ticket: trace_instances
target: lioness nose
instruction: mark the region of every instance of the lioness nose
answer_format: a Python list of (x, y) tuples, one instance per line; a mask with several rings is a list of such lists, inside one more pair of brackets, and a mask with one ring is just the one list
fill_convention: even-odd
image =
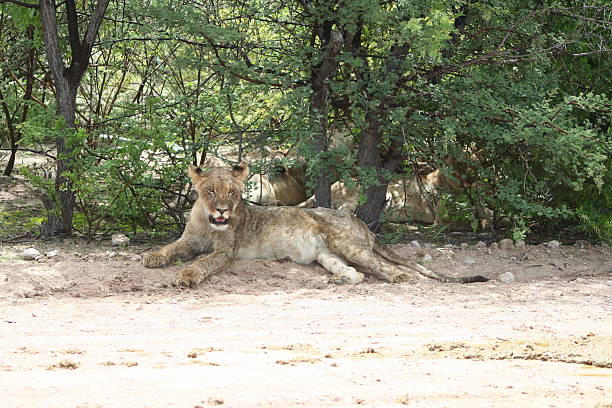
[(217, 211), (222, 215), (229, 209), (227, 208), (216, 208)]

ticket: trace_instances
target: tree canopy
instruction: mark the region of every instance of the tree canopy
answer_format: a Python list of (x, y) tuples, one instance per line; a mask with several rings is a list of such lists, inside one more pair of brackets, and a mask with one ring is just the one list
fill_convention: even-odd
[(12, 174), (16, 155), (27, 149), (53, 158), (55, 175), (30, 169), (21, 169), (45, 194), (46, 221), (42, 230), (49, 235), (74, 228), (89, 235), (121, 228), (135, 231), (182, 227), (188, 202), (186, 164), (201, 164), (234, 148), (240, 156), (257, 151), (256, 172), (272, 173), (278, 169), (265, 158), (265, 148), (288, 149), (294, 153), (281, 159), (288, 167), (299, 161), (306, 165), (308, 185), (321, 207), (331, 205), (331, 184), (338, 179), (361, 190), (357, 215), (375, 230), (384, 218), (385, 193), (390, 179), (418, 174), (425, 169), (440, 169), (460, 187), (445, 199), (453, 215), (477, 227), (482, 207), (492, 210), (495, 225), (509, 225), (517, 238), (534, 229), (570, 225), (605, 240), (610, 240), (611, 155), (612, 9), (607, 1), (441, 0), (429, 1), (379, 0), (109, 1), (61, 2), (0, 0), (0, 87), (2, 152), (8, 153), (4, 174)]

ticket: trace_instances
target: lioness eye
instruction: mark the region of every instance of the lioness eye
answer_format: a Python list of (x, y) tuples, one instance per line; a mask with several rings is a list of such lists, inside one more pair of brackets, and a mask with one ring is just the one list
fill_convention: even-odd
[(234, 189), (230, 189), (229, 192), (230, 194), (234, 194), (235, 192), (235, 190)]
[(215, 194), (214, 190), (210, 189), (207, 190), (210, 195), (214, 195)]

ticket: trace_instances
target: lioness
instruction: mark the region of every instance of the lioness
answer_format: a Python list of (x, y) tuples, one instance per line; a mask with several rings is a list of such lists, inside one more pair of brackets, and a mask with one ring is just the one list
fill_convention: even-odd
[(241, 192), (249, 171), (247, 165), (239, 164), (230, 170), (218, 167), (205, 171), (193, 165), (189, 166), (189, 175), (199, 196), (192, 210), (190, 218), (180, 239), (164, 247), (158, 252), (146, 254), (143, 259), (144, 266), (151, 268), (162, 266), (179, 259), (186, 261), (200, 255), (192, 264), (179, 272), (175, 284), (193, 287), (206, 278), (227, 268), (234, 259), (287, 259), (300, 264), (308, 264), (316, 261), (332, 274), (332, 282), (360, 284), (364, 275), (348, 264), (353, 264), (388, 282), (401, 282), (411, 277), (407, 267), (425, 276), (447, 282), (480, 282), (488, 280), (481, 276), (452, 278), (432, 271), (419, 264), (409, 262), (382, 246), (373, 234), (362, 221), (347, 213), (325, 208), (305, 209), (290, 207), (262, 207), (245, 205), (241, 199)]

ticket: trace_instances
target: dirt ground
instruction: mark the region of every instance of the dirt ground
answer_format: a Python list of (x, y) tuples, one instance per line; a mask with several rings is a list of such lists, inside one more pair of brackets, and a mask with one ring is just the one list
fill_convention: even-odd
[[(451, 275), (482, 274), (492, 281), (467, 285), (447, 284), (426, 280), (390, 285), (371, 278), (356, 286), (329, 285), (327, 273), (318, 266), (300, 266), (289, 262), (237, 261), (229, 271), (211, 278), (195, 290), (170, 286), (181, 265), (155, 270), (144, 269), (140, 263), (141, 254), (162, 245), (111, 247), (108, 240), (89, 243), (79, 240), (22, 242), (36, 226), (29, 221), (42, 212), (31, 203), (39, 203), (21, 178), (0, 178), (0, 408), (58, 407), (80, 408), (109, 407), (362, 407), (612, 407), (612, 252), (609, 247), (586, 244), (554, 247), (528, 245), (522, 248), (469, 247), (396, 245), (394, 249), (405, 257), (427, 261), (431, 269)], [(36, 260), (23, 260), (22, 251), (32, 246), (44, 254)]]
[[(507, 249), (394, 246), (395, 251), (414, 259), (430, 258), (429, 267), (451, 275), (479, 273), (493, 279), (489, 282), (464, 285), (421, 280), (412, 283), (386, 284), (371, 278), (357, 286), (328, 285), (326, 272), (318, 266), (300, 266), (289, 262), (238, 261), (228, 272), (215, 276), (196, 289), (173, 288), (170, 284), (181, 265), (155, 270), (142, 268), (139, 257), (152, 246), (111, 247), (105, 242), (62, 241), (0, 244), (0, 387), (1, 407), (355, 407), (612, 407), (612, 252), (608, 246), (579, 245), (550, 248), (541, 245)], [(20, 253), (29, 246), (49, 255), (33, 261), (23, 260)], [(498, 279), (509, 271), (516, 281)]]

